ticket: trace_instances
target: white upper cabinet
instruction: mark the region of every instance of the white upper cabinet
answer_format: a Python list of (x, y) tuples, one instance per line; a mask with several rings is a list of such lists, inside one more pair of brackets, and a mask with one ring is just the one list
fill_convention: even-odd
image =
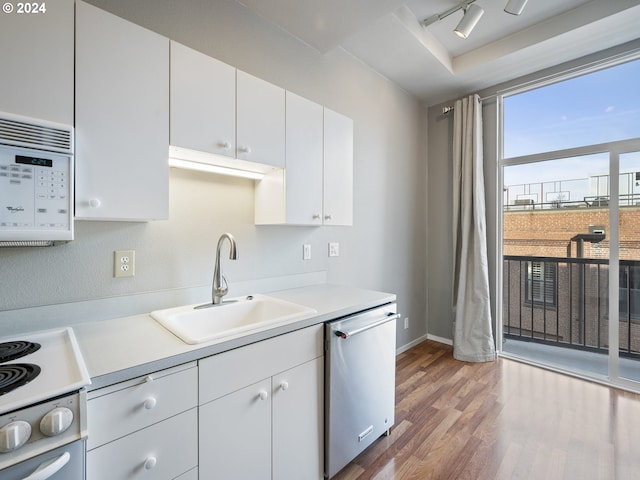
[(143, 221), (168, 218), (169, 71), (169, 40), (153, 32), (78, 0), (76, 9), (76, 219)]
[[(38, 5), (45, 5), (46, 11), (27, 14), (0, 14), (0, 57), (2, 61), (0, 87), (0, 111), (66, 124), (73, 125), (73, 110), (74, 32), (74, 0), (58, 0), (51, 2), (38, 2)], [(12, 2), (5, 5), (13, 5), (16, 10), (19, 4)]]
[[(235, 163), (213, 158), (205, 162), (231, 167), (247, 168), (246, 162), (284, 168), (285, 162), (285, 93), (283, 89), (190, 48), (172, 41), (171, 45), (171, 129), (170, 142), (172, 146), (237, 159)], [(189, 158), (189, 152), (179, 150), (179, 158)], [(256, 168), (268, 172), (269, 168)], [(199, 161), (203, 161), (203, 157), (198, 155)]]
[(324, 225), (351, 226), (353, 221), (353, 123), (351, 119), (287, 91), (286, 96), (286, 169), (274, 171), (266, 175), (264, 179), (256, 183), (255, 196), (255, 224)]
[(323, 160), (323, 107), (302, 97), (287, 91), (286, 96), (286, 170), (270, 172), (262, 181), (256, 183), (255, 208), (255, 223), (260, 224), (322, 225), (322, 200), (323, 188), (322, 184)]
[(237, 158), (243, 160), (269, 165), (281, 168), (285, 168), (285, 90), (279, 87), (244, 72), (237, 70)]
[(287, 223), (306, 225), (322, 225), (322, 184), (323, 162), (323, 110), (322, 106), (287, 91), (286, 118), (286, 160), (287, 164), (285, 185), (287, 202), (286, 207)]
[(236, 68), (171, 40), (171, 126), (170, 141), (171, 145), (234, 158), (236, 153)]
[(350, 226), (353, 222), (353, 120), (329, 109), (324, 108), (324, 168), (323, 221), (325, 225), (341, 225)]

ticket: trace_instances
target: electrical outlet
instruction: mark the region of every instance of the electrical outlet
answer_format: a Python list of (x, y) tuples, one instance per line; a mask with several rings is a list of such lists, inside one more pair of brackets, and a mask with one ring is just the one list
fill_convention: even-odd
[(404, 329), (408, 329), (409, 325), (409, 317), (405, 317), (404, 320)]
[(135, 274), (135, 250), (125, 250), (121, 251), (114, 251), (114, 277), (133, 277)]
[(329, 248), (328, 253), (329, 257), (338, 257), (339, 255), (339, 243), (337, 242), (330, 242), (329, 244)]
[(303, 260), (310, 260), (311, 258), (311, 245), (309, 244), (304, 244), (303, 247)]

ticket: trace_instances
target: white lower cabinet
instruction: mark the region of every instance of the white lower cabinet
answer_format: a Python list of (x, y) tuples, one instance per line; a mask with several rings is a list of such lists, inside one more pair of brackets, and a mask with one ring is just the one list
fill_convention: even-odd
[(200, 466), (201, 477), (209, 479), (240, 479), (267, 480), (271, 479), (271, 401), (268, 395), (271, 389), (271, 380), (267, 379), (225, 396), (200, 407)]
[(323, 480), (324, 345), (322, 325), (316, 325), (228, 351), (190, 363), (89, 392), (87, 417), (89, 437), (87, 443), (87, 480)]
[(198, 452), (197, 369), (195, 362), (90, 392), (88, 396), (87, 419), (89, 436), (87, 444), (87, 478), (91, 480), (113, 479), (130, 480), (139, 479), (170, 480), (178, 478), (186, 480), (197, 478)]
[(199, 366), (200, 404), (199, 435), (199, 477), (209, 480), (262, 480), (318, 480), (323, 478), (323, 347), (321, 326), (314, 326), (201, 360)]
[(88, 452), (87, 457), (87, 478), (92, 480), (137, 479), (172, 480), (197, 466), (197, 425), (198, 421), (197, 408), (189, 410), (108, 444)]
[(323, 358), (317, 358), (306, 363), (272, 377), (272, 413), (273, 417), (272, 428), (273, 480), (315, 480), (322, 478), (323, 470)]

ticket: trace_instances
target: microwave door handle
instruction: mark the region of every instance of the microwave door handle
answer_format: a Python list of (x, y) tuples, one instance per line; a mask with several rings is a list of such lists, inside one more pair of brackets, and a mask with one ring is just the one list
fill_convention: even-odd
[(343, 339), (347, 339), (348, 337), (353, 336), (385, 323), (389, 321), (398, 319), (402, 314), (395, 314), (391, 313), (386, 316), (382, 318), (373, 321), (359, 328), (351, 330), (337, 330), (333, 333), (337, 336)]
[(46, 480), (52, 477), (58, 472), (69, 462), (70, 458), (70, 452), (64, 452), (61, 456), (54, 460), (47, 461), (41, 464), (34, 472), (23, 479), (24, 480)]

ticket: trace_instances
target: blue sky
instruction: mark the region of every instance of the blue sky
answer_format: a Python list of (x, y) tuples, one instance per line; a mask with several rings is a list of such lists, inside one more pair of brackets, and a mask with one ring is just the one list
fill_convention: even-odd
[[(640, 59), (610, 68), (505, 98), (504, 105), (505, 144), (504, 157), (508, 158), (587, 145), (640, 137)], [(606, 155), (592, 155), (556, 161), (510, 167), (505, 169), (505, 185), (583, 178), (608, 172), (608, 159)], [(621, 164), (621, 171), (640, 168), (640, 161), (627, 160)]]

